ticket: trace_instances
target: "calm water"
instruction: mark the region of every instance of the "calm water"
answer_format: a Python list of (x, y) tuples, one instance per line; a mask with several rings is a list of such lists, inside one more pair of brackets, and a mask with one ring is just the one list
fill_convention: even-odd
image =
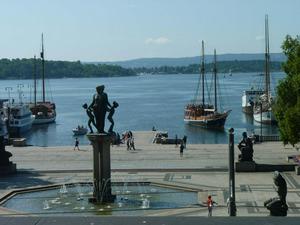
[[(240, 74), (236, 73), (231, 76), (220, 74), (219, 76), (221, 87), (220, 93), (223, 101), (224, 109), (233, 109), (227, 120), (224, 130), (210, 130), (198, 127), (193, 127), (184, 124), (183, 117), (183, 111), (185, 104), (189, 102), (194, 96), (199, 75), (147, 75), (135, 77), (102, 78), (76, 79), (54, 79), (47, 82), (48, 91), (51, 88), (52, 97), (57, 107), (57, 119), (55, 124), (44, 125), (40, 126), (34, 126), (31, 132), (24, 135), (27, 139), (27, 143), (32, 145), (45, 146), (74, 145), (74, 140), (72, 129), (79, 124), (86, 124), (88, 119), (85, 112), (82, 107), (82, 104), (91, 102), (95, 89), (97, 85), (104, 84), (106, 88), (110, 102), (117, 101), (120, 105), (117, 109), (114, 116), (115, 122), (115, 130), (120, 133), (126, 130), (131, 130), (135, 131), (144, 130), (151, 130), (154, 125), (159, 130), (168, 131), (170, 137), (188, 135), (188, 143), (227, 143), (227, 132), (230, 127), (235, 128), (236, 140), (240, 138), (242, 131), (260, 133), (260, 124), (253, 122), (253, 119), (243, 114), (241, 110), (241, 97), (244, 89), (249, 89), (252, 84), (262, 81), (262, 77), (255, 73), (248, 73)], [(23, 84), (23, 101), (28, 101), (33, 100), (30, 85), (32, 86), (32, 80), (0, 80), (0, 98), (8, 98), (8, 92), (4, 89), (11, 86), (13, 89), (10, 94), (13, 98), (18, 99), (17, 88), (17, 84)], [(277, 133), (277, 128), (273, 126), (264, 126), (262, 131), (266, 134), (272, 134)], [(283, 73), (272, 73), (272, 86), (285, 76)], [(82, 136), (80, 139), (80, 144), (88, 144), (86, 137)], [(106, 130), (109, 126), (108, 120), (106, 123)]]

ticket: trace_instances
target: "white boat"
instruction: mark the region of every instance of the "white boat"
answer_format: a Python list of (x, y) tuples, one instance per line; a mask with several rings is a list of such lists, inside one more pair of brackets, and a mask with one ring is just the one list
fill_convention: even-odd
[(11, 103), (7, 102), (3, 107), (5, 116), (8, 120), (8, 127), (9, 135), (12, 136), (19, 136), (20, 134), (25, 132), (31, 129), (33, 121), (34, 121), (34, 117), (31, 112), (28, 104), (22, 103)]
[(36, 98), (37, 94), (36, 79), (36, 60), (34, 57), (34, 103), (30, 104), (30, 109), (35, 117), (33, 124), (35, 125), (44, 124), (55, 122), (56, 116), (56, 108), (55, 103), (48, 101), (46, 101), (45, 90), (45, 70), (44, 63), (45, 65), (44, 55), (43, 34), (42, 35), (42, 50), (41, 54), (42, 64), (42, 100), (41, 102), (37, 102)]
[(253, 110), (255, 102), (257, 102), (258, 99), (260, 95), (264, 94), (264, 91), (262, 90), (258, 90), (250, 89), (252, 90), (247, 90), (243, 92), (242, 99), (242, 111), (247, 114), (253, 114)]
[(269, 110), (262, 111), (258, 113), (254, 113), (253, 116), (255, 121), (265, 124), (272, 124), (276, 123), (275, 120), (276, 122), (274, 115), (274, 113), (273, 113), (271, 108), (267, 109)]
[(82, 126), (79, 126), (77, 127), (72, 130), (74, 135), (85, 135), (88, 131), (88, 129), (87, 128)]
[(261, 123), (272, 124), (276, 123), (276, 121), (272, 111), (273, 100), (271, 95), (270, 80), (270, 63), (269, 42), (269, 36), (268, 21), (268, 17), (266, 14), (265, 21), (265, 85), (264, 94), (260, 96), (258, 102), (255, 103), (253, 117), (255, 121)]
[(55, 108), (55, 104), (50, 102), (37, 102), (36, 105), (31, 104), (31, 106), (30, 108), (32, 113), (34, 114), (35, 118), (33, 122), (34, 125), (45, 124), (55, 122), (56, 116)]

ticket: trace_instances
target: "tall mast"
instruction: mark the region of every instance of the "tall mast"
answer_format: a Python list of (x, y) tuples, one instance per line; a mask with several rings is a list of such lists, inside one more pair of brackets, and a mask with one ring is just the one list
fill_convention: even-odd
[(42, 94), (43, 102), (45, 102), (45, 68), (44, 63), (45, 65), (44, 58), (44, 51), (43, 36), (43, 32), (42, 34), (42, 52), (40, 53), (42, 61)]
[(215, 94), (214, 98), (215, 102), (214, 100), (215, 103), (214, 106), (216, 112), (217, 110), (217, 72), (216, 57), (216, 49), (214, 49), (214, 66), (213, 70), (214, 76), (214, 96)]
[(36, 85), (37, 87), (36, 78), (37, 80), (36, 71), (37, 73), (36, 66), (36, 55), (34, 55), (34, 104), (36, 107)]
[(269, 100), (270, 94), (270, 61), (269, 44), (269, 34), (268, 19), (268, 15), (265, 15), (265, 93), (268, 100)]
[(204, 88), (204, 82), (205, 78), (204, 80), (205, 76), (204, 78), (205, 74), (204, 61), (204, 42), (202, 39), (202, 59), (201, 68), (202, 84), (202, 103), (203, 107), (205, 103)]

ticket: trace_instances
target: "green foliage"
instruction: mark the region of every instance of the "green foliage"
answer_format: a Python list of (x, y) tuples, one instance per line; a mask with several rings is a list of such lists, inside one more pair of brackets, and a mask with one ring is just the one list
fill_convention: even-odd
[(277, 88), (277, 93), (276, 104), (274, 108), (276, 118), (278, 122), (281, 137), (284, 143), (285, 144), (289, 143), (294, 145), (300, 142), (300, 37), (293, 38), (288, 35), (283, 43), (282, 48), (284, 53), (287, 57), (287, 61), (283, 64), (283, 68), (288, 77), (281, 81)]
[[(233, 72), (262, 72), (264, 69), (264, 65), (265, 61), (263, 60), (258, 60), (240, 61), (236, 60), (234, 61), (222, 61), (217, 63), (218, 71), (220, 73), (228, 73), (230, 69)], [(164, 74), (199, 74), (200, 72), (200, 65), (198, 64), (192, 64), (188, 66), (165, 66), (149, 68), (142, 67), (140, 68), (133, 68), (133, 70), (137, 73), (141, 73)], [(281, 62), (271, 62), (271, 71), (281, 71)], [(211, 72), (213, 68), (213, 63), (209, 63), (205, 65), (205, 69), (207, 72)]]
[[(74, 78), (78, 77), (101, 77), (124, 76), (129, 76), (136, 75), (134, 71), (130, 69), (126, 69), (119, 66), (101, 64), (97, 65), (93, 64), (84, 64), (79, 61), (74, 62), (62, 61), (45, 61), (45, 73), (47, 78), (55, 78), (70, 77)], [(34, 63), (33, 59), (11, 59), (13, 60), (5, 59), (0, 59), (0, 79), (32, 79), (33, 77)], [(41, 61), (38, 59), (36, 63), (37, 67), (37, 76), (41, 78)]]

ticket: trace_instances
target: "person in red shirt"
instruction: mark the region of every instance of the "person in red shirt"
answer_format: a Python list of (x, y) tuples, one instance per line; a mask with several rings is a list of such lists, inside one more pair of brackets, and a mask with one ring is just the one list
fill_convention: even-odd
[(217, 204), (215, 201), (214, 202), (211, 196), (212, 195), (209, 195), (207, 201), (206, 202), (208, 209), (208, 217), (211, 217), (212, 215), (212, 210), (214, 205)]

